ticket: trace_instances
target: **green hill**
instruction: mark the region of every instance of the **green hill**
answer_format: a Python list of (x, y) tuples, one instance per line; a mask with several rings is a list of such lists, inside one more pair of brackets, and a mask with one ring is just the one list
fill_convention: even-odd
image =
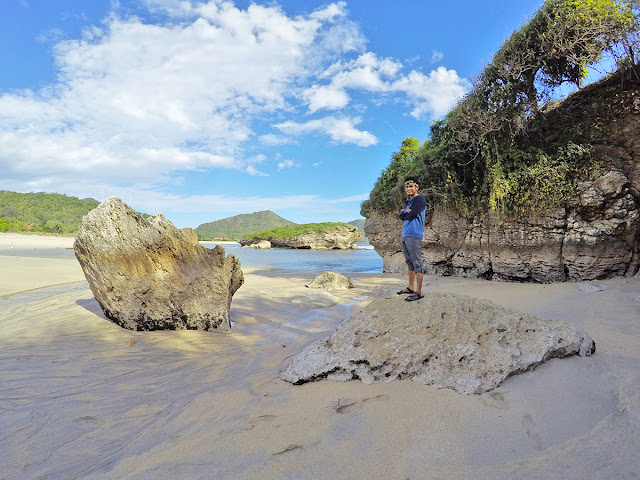
[(76, 232), (81, 222), (82, 217), (89, 211), (98, 206), (100, 202), (92, 198), (80, 199), (76, 197), (53, 193), (20, 193), (8, 191), (0, 191), (0, 232), (40, 232), (72, 234)]
[(279, 216), (270, 210), (266, 210), (249, 214), (243, 214), (207, 223), (202, 224), (194, 230), (198, 235), (199, 240), (212, 240), (216, 239), (233, 240), (237, 240), (246, 235), (257, 232), (295, 224)]

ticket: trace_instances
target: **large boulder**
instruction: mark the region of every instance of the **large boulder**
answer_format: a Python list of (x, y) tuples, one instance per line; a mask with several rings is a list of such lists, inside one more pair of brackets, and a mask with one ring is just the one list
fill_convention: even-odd
[(83, 217), (74, 244), (74, 251), (92, 291), (106, 316), (119, 325), (130, 330), (158, 330), (191, 329), (231, 331), (229, 312), (232, 296), (244, 281), (239, 261), (232, 255), (225, 257), (225, 251), (220, 245), (211, 250), (201, 246), (194, 231), (190, 229), (179, 230), (160, 214), (145, 219), (118, 198), (111, 197)]
[(493, 389), (510, 376), (533, 369), (550, 358), (577, 354), (583, 356), (591, 355), (595, 350), (595, 344), (587, 334), (562, 321), (543, 319), (499, 306), (489, 301), (449, 293), (429, 293), (419, 302), (407, 302), (399, 297), (377, 299), (345, 322), (329, 338), (315, 342), (291, 359), (280, 375), (283, 380), (296, 384), (325, 379), (339, 381), (359, 379), (365, 384), (409, 378), (440, 388), (450, 388), (465, 394), (479, 394)]

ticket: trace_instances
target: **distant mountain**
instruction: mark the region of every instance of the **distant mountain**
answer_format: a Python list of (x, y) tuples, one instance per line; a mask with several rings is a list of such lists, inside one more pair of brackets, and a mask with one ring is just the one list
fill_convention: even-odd
[(243, 214), (207, 223), (202, 224), (195, 229), (200, 240), (213, 240), (217, 239), (232, 240), (237, 240), (245, 235), (253, 233), (289, 225), (295, 225), (295, 223), (287, 220), (269, 210), (247, 214)]
[(75, 197), (53, 193), (20, 193), (8, 191), (0, 191), (0, 232), (42, 232), (64, 234), (72, 234), (76, 232), (84, 215), (100, 204), (93, 198), (79, 199)]
[(370, 242), (368, 238), (366, 237), (364, 229), (364, 225), (365, 219), (364, 218), (360, 219), (357, 219), (346, 223), (353, 225), (358, 229), (358, 232), (362, 234), (362, 238), (355, 243), (361, 245), (364, 244), (369, 244)]

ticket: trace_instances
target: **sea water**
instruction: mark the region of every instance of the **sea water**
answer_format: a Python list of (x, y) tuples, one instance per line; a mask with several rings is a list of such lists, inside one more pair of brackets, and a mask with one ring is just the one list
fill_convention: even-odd
[[(382, 273), (382, 259), (375, 251), (371, 245), (358, 245), (357, 249), (343, 250), (336, 250), (282, 249), (282, 248), (262, 250), (250, 248), (243, 248), (238, 244), (221, 244), (227, 254), (234, 254), (239, 260), (242, 267), (260, 267), (272, 269), (314, 271), (332, 271), (340, 273), (350, 272), (369, 273)], [(0, 248), (0, 255), (23, 257), (58, 258), (75, 258), (73, 248), (34, 248), (20, 249)], [(202, 245), (208, 248), (214, 248), (217, 243), (209, 242), (202, 242)]]
[[(312, 271), (354, 272), (365, 273), (382, 273), (382, 259), (375, 251), (371, 245), (358, 245), (356, 249), (344, 250), (320, 250), (276, 248), (263, 250), (251, 248), (243, 248), (238, 244), (221, 244), (227, 254), (232, 254), (236, 256), (243, 267), (260, 267), (272, 269)], [(203, 246), (210, 248), (214, 248), (216, 244), (212, 242), (202, 242)]]

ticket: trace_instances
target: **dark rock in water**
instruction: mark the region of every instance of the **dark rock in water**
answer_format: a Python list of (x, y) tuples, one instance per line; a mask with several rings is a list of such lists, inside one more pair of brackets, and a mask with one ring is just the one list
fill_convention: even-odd
[(461, 295), (438, 293), (429, 293), (419, 302), (407, 302), (395, 297), (377, 299), (345, 322), (328, 338), (314, 343), (291, 359), (280, 375), (283, 380), (296, 384), (325, 379), (339, 381), (361, 379), (363, 383), (383, 382), (408, 378), (441, 388), (450, 388), (465, 394), (479, 394), (493, 389), (510, 376), (530, 370), (552, 357), (562, 357), (574, 354), (588, 356), (595, 352), (595, 343), (588, 335), (561, 321), (543, 319), (499, 306), (491, 302)]
[(244, 281), (239, 261), (232, 255), (225, 257), (224, 249), (219, 246), (213, 249), (204, 248), (198, 243), (196, 233), (191, 229), (179, 230), (160, 213), (146, 219), (116, 197), (111, 197), (84, 216), (74, 244), (74, 251), (92, 291), (106, 316), (119, 325), (130, 330), (159, 330), (192, 329), (230, 331), (229, 309), (233, 295)]

